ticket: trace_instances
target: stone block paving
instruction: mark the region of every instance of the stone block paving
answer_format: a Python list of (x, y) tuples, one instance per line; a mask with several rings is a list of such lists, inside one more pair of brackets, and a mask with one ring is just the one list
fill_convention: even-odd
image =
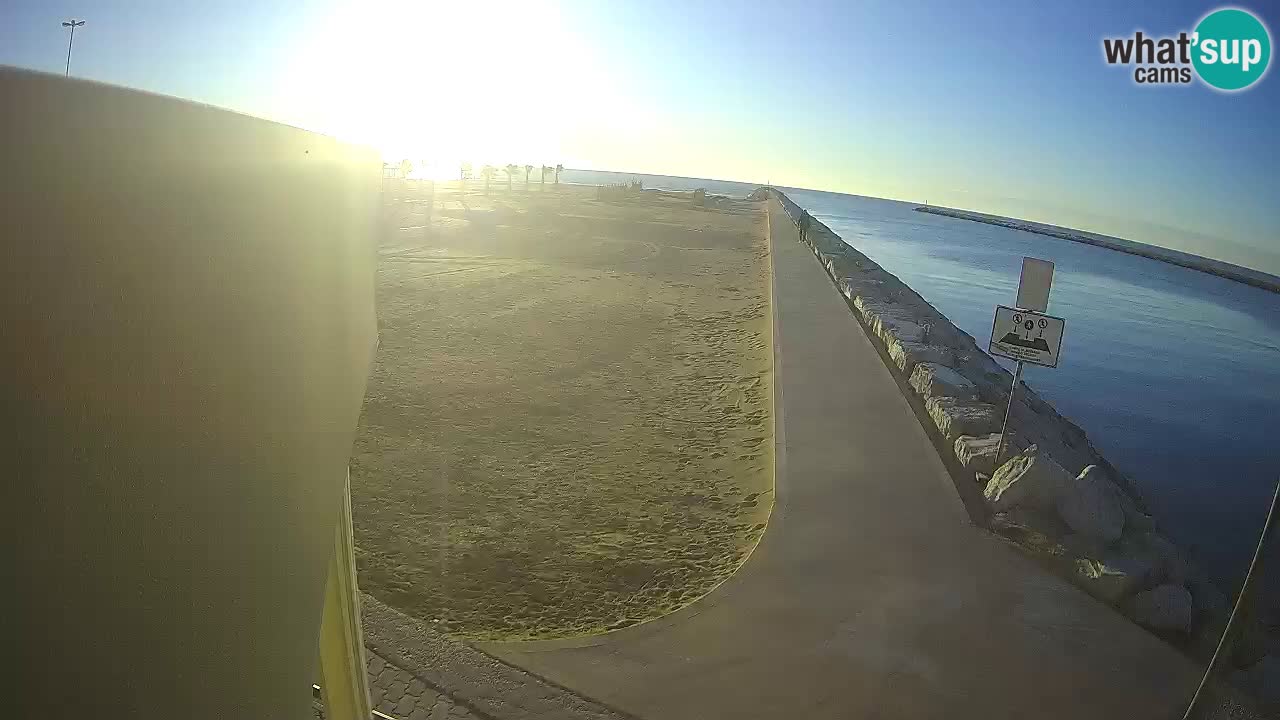
[[(605, 705), (504, 662), (460, 640), (447, 637), (428, 623), (400, 612), (362, 593), (360, 603), (373, 709), (397, 720), (639, 720), (634, 716)], [(319, 701), (313, 703), (316, 720), (325, 720)]]
[[(366, 648), (368, 665), (370, 696), (372, 708), (398, 720), (483, 720), (482, 716), (476, 714), (438, 689), (428, 685), (408, 671), (394, 665), (371, 649)], [(320, 701), (314, 701), (313, 706), (316, 720), (324, 720), (324, 713)]]

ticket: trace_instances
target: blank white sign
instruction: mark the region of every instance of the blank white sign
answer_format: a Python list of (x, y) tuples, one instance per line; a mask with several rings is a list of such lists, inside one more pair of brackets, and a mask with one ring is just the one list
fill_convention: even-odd
[(1024, 256), (1016, 304), (1021, 309), (1042, 312), (1047, 310), (1048, 300), (1053, 278), (1054, 264), (1048, 261)]

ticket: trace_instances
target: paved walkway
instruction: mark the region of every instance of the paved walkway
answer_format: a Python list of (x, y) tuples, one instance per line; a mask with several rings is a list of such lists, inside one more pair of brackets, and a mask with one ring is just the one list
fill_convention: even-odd
[(1195, 667), (1167, 646), (1069, 585), (1045, 573), (996, 539), (971, 525), (947, 473), (898, 386), (837, 292), (775, 203), (770, 224), (774, 284), (777, 500), (767, 533), (743, 570), (709, 596), (661, 620), (584, 640), (483, 645), (488, 652), (619, 709), (652, 720), (688, 718), (1170, 718), (1189, 696), (1198, 677)]

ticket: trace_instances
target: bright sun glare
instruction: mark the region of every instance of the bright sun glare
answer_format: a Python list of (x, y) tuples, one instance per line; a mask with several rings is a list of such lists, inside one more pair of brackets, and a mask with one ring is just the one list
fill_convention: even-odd
[[(567, 161), (561, 139), (574, 123), (589, 122), (592, 114), (618, 112), (625, 99), (611, 94), (609, 78), (585, 42), (564, 25), (558, 7), (543, 3), (378, 0), (342, 3), (306, 30), (280, 85), (301, 125), (379, 148), (387, 160), (411, 159), (424, 176), (455, 177), (459, 162), (540, 165)], [(590, 88), (589, 109), (581, 96), (579, 88)]]

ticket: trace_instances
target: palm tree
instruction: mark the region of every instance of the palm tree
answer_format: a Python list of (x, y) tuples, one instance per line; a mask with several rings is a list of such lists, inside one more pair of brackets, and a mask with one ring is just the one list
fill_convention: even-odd
[(554, 181), (556, 185), (558, 185), (559, 179), (559, 175), (563, 170), (564, 168), (562, 164), (557, 164), (555, 167), (555, 179)]
[(518, 168), (518, 166), (514, 164), (507, 164), (505, 169), (506, 171), (506, 176), (509, 192), (512, 188), (512, 179), (514, 175)]
[(525, 175), (525, 187), (526, 193), (529, 188), (530, 174), (533, 168), (533, 165), (529, 164), (524, 165)]
[(540, 191), (545, 189), (545, 177), (549, 168), (545, 164), (541, 166), (540, 185)]
[(482, 167), (481, 174), (485, 183), (484, 191), (486, 195), (489, 193), (489, 187), (491, 178), (495, 172), (495, 168), (492, 166), (487, 164)]

